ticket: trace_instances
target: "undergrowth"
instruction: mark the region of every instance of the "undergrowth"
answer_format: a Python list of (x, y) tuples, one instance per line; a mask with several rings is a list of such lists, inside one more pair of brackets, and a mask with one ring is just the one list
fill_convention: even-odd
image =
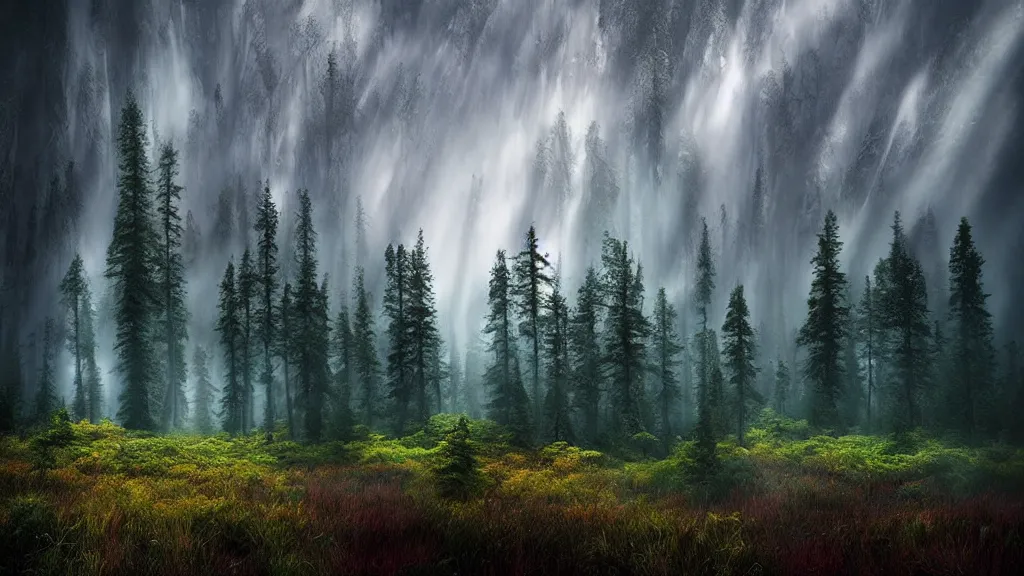
[(306, 445), (285, 440), (280, 430), (272, 443), (259, 431), (245, 437), (137, 434), (111, 424), (72, 423), (57, 416), (47, 429), (28, 439), (0, 439), (0, 574), (457, 574), (593, 573), (612, 574), (891, 574), (1013, 573), (1022, 563), (1024, 451), (1004, 446), (973, 448), (949, 445), (920, 432), (902, 436), (815, 436), (806, 424), (764, 412), (741, 446), (728, 438), (718, 445), (720, 466), (709, 476), (696, 469), (691, 442), (678, 442), (664, 459), (626, 458), (558, 443), (535, 450), (512, 449), (503, 430), (489, 422), (469, 420), (458, 437), (450, 436), (460, 417), (439, 414), (415, 435), (395, 440), (363, 431), (352, 442)]

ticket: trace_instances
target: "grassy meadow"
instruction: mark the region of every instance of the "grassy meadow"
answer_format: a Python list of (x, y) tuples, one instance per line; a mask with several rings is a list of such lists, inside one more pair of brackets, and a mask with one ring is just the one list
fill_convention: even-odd
[(900, 437), (811, 435), (804, 422), (785, 419), (766, 411), (741, 447), (730, 441), (719, 443), (720, 467), (710, 475), (696, 473), (688, 442), (676, 445), (667, 459), (654, 459), (626, 451), (617, 457), (560, 443), (529, 451), (511, 448), (501, 430), (486, 421), (469, 421), (470, 442), (479, 464), (464, 498), (441, 497), (437, 477), (456, 416), (439, 414), (417, 435), (396, 440), (365, 433), (356, 441), (309, 446), (281, 440), (268, 442), (263, 432), (244, 437), (138, 434), (111, 424), (73, 424), (59, 419), (33, 437), (0, 439), (0, 574), (209, 574), (213, 575), (312, 574), (860, 574), (1012, 574), (1024, 566), (1024, 451), (1010, 447), (963, 448), (919, 434)]

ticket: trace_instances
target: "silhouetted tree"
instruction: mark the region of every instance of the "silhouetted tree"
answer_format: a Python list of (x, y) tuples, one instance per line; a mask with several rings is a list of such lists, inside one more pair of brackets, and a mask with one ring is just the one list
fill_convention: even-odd
[(34, 419), (37, 424), (44, 424), (49, 421), (51, 414), (58, 406), (58, 400), (56, 388), (55, 361), (57, 345), (57, 327), (55, 321), (48, 317), (45, 322), (44, 327), (42, 364), (38, 384), (38, 388), (35, 400), (35, 415)]
[(74, 398), (72, 406), (72, 415), (75, 420), (80, 420), (88, 417), (87, 392), (82, 345), (84, 317), (86, 313), (83, 307), (88, 289), (84, 271), (84, 265), (80, 255), (76, 254), (60, 285), (61, 298), (67, 312), (66, 317), (67, 327), (66, 331), (68, 348), (74, 357)]
[(150, 408), (150, 396), (156, 376), (159, 372), (153, 345), (153, 323), (156, 310), (158, 282), (154, 282), (152, 263), (157, 244), (157, 236), (153, 224), (153, 204), (148, 157), (146, 151), (146, 130), (141, 111), (133, 94), (129, 92), (123, 109), (117, 137), (118, 161), (118, 204), (114, 222), (113, 236), (107, 251), (106, 277), (111, 283), (116, 331), (115, 338), (116, 366), (123, 380), (118, 417), (126, 428), (150, 430), (155, 428)]
[(175, 181), (178, 174), (178, 153), (169, 142), (162, 146), (159, 159), (156, 192), (159, 239), (159, 254), (156, 267), (159, 284), (159, 301), (161, 322), (163, 326), (162, 343), (165, 353), (165, 387), (162, 404), (161, 427), (164, 431), (183, 426), (187, 410), (184, 387), (187, 376), (185, 361), (185, 342), (187, 338), (188, 313), (185, 302), (185, 290), (184, 267), (181, 251), (183, 230), (178, 209), (182, 188)]
[(572, 373), (575, 404), (582, 416), (584, 437), (591, 444), (597, 444), (600, 430), (600, 404), (602, 392), (602, 378), (599, 324), (601, 320), (602, 296), (599, 277), (594, 267), (588, 267), (584, 280), (577, 293), (577, 302), (570, 321), (570, 346), (572, 362)]
[(837, 401), (842, 392), (845, 371), (841, 356), (849, 317), (849, 307), (845, 300), (846, 278), (839, 266), (839, 259), (842, 243), (839, 239), (837, 219), (833, 211), (826, 213), (823, 230), (818, 236), (818, 249), (811, 261), (814, 268), (814, 277), (808, 299), (808, 317), (799, 332), (798, 344), (807, 348), (808, 356), (804, 369), (805, 375), (813, 386), (813, 398), (811, 421), (814, 425), (829, 427), (839, 425)]
[(257, 240), (256, 273), (257, 290), (259, 294), (257, 309), (259, 319), (257, 340), (263, 345), (263, 361), (261, 380), (266, 396), (264, 419), (264, 427), (268, 432), (273, 430), (277, 414), (275, 406), (273, 351), (277, 336), (277, 324), (278, 316), (275, 309), (275, 298), (278, 286), (278, 261), (277, 231), (279, 223), (279, 216), (267, 181), (264, 186), (257, 208), (255, 226)]
[(365, 287), (364, 274), (362, 268), (357, 268), (354, 290), (356, 305), (353, 327), (355, 374), (358, 380), (359, 400), (363, 422), (367, 427), (372, 428), (380, 410), (379, 403), (378, 378), (380, 370), (380, 363), (377, 356), (373, 314), (370, 305), (370, 296)]
[(441, 375), (438, 370), (442, 345), (437, 324), (437, 314), (433, 289), (433, 279), (427, 258), (427, 250), (421, 228), (414, 250), (410, 253), (409, 266), (408, 305), (408, 334), (412, 356), (412, 378), (417, 399), (419, 425), (425, 424), (430, 414), (428, 402), (428, 394), (433, 395), (439, 404), (441, 399)]
[(784, 360), (777, 358), (776, 365), (774, 391), (775, 410), (781, 415), (785, 415), (791, 386), (791, 378), (789, 368)]
[(246, 435), (254, 424), (253, 403), (253, 382), (252, 373), (253, 367), (254, 329), (258, 318), (257, 313), (257, 288), (258, 277), (252, 261), (250, 248), (245, 248), (238, 271), (237, 284), (238, 311), (241, 328), (241, 340), (239, 344), (242, 400), (242, 432)]
[(657, 295), (652, 316), (653, 330), (653, 352), (650, 366), (657, 383), (657, 398), (660, 411), (660, 434), (667, 447), (673, 437), (672, 420), (672, 413), (680, 398), (680, 383), (677, 371), (680, 363), (678, 357), (684, 348), (680, 342), (676, 327), (678, 315), (673, 305), (668, 302), (665, 288), (659, 288)]
[(574, 436), (571, 424), (570, 407), (568, 396), (570, 370), (568, 352), (568, 305), (560, 290), (560, 278), (556, 275), (553, 279), (550, 294), (544, 299), (544, 314), (542, 321), (543, 352), (546, 363), (546, 373), (548, 385), (544, 403), (544, 418), (545, 428), (542, 432), (542, 437), (555, 441), (572, 441)]
[(541, 414), (540, 359), (541, 336), (539, 330), (545, 297), (551, 286), (551, 279), (547, 271), (551, 267), (546, 254), (540, 254), (539, 243), (535, 228), (532, 224), (526, 235), (523, 249), (515, 256), (513, 285), (511, 291), (519, 317), (523, 319), (519, 327), (521, 335), (529, 341), (532, 352), (530, 360), (532, 375), (531, 387), (534, 419), (539, 422)]
[(409, 278), (409, 258), (404, 246), (400, 244), (396, 248), (389, 244), (385, 251), (385, 263), (386, 283), (383, 300), (384, 314), (388, 321), (387, 333), (388, 343), (386, 374), (389, 397), (395, 402), (395, 429), (397, 434), (404, 434), (408, 418), (408, 411), (412, 393), (413, 349), (414, 344), (410, 338), (409, 322), (407, 318)]
[(513, 333), (514, 306), (511, 289), (511, 279), (504, 250), (498, 250), (489, 280), (488, 309), (484, 333), (490, 336), (488, 351), (492, 354), (493, 362), (487, 369), (484, 378), (493, 390), (491, 400), (488, 405), (488, 416), (500, 425), (507, 426), (515, 436), (515, 441), (521, 444), (527, 444), (530, 438), (529, 399), (522, 385)]
[(967, 219), (962, 217), (950, 253), (949, 267), (950, 279), (949, 313), (953, 326), (952, 352), (953, 368), (953, 393), (950, 398), (952, 407), (957, 411), (956, 428), (970, 438), (974, 438), (986, 421), (991, 421), (993, 415), (991, 389), (995, 360), (991, 316), (986, 307), (988, 295), (984, 292), (982, 271), (985, 261), (975, 246), (972, 236), (972, 229)]
[(752, 405), (763, 404), (764, 399), (754, 386), (757, 373), (757, 369), (754, 363), (755, 355), (755, 335), (749, 321), (749, 310), (746, 303), (742, 285), (737, 285), (731, 293), (725, 321), (722, 328), (726, 366), (729, 370), (735, 409), (739, 445), (744, 445), (744, 434), (748, 421), (748, 411)]
[(220, 285), (219, 315), (217, 326), (224, 358), (225, 381), (222, 391), (221, 407), (222, 429), (230, 434), (236, 434), (242, 431), (244, 406), (244, 397), (241, 370), (242, 353), (240, 349), (243, 338), (235, 276), (234, 262), (229, 262)]
[(197, 431), (204, 434), (212, 433), (214, 426), (211, 417), (211, 410), (216, 392), (211, 383), (208, 365), (208, 356), (205, 348), (197, 345), (194, 350), (192, 365), (193, 376), (195, 381), (194, 424)]

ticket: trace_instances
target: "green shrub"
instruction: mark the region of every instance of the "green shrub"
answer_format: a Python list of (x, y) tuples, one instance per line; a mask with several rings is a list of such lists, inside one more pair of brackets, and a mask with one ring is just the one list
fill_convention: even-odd
[(446, 436), (438, 451), (439, 463), (435, 470), (436, 482), (439, 494), (444, 498), (457, 499), (466, 499), (476, 491), (480, 484), (480, 474), (474, 448), (470, 439), (470, 431), (466, 417), (461, 417), (456, 425)]

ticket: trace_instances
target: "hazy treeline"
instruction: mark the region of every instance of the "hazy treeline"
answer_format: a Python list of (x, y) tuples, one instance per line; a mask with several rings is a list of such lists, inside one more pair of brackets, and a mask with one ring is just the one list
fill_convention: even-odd
[[(843, 270), (837, 217), (828, 210), (817, 238), (806, 316), (795, 340), (793, 360), (765, 354), (742, 285), (719, 286), (708, 224), (701, 220), (691, 304), (677, 311), (664, 290), (645, 287), (643, 265), (626, 242), (604, 234), (599, 260), (591, 263), (575, 295), (564, 292), (557, 260), (542, 251), (535, 227), (529, 227), (519, 248), (497, 251), (491, 264), (481, 349), (459, 350), (441, 335), (429, 247), (421, 230), (413, 244), (388, 244), (382, 259), (368, 257), (366, 266), (383, 268), (385, 287), (380, 297), (367, 291), (364, 268), (357, 265), (352, 286), (333, 286), (323, 266), (310, 193), (298, 189), (295, 214), (281, 215), (267, 182), (253, 203), (248, 246), (222, 271), (212, 343), (189, 318), (186, 276), (195, 241), (193, 225), (180, 215), (179, 157), (170, 141), (149, 146), (142, 110), (129, 93), (117, 131), (118, 201), (104, 271), (111, 303), (99, 313), (115, 326), (113, 348), (120, 393), (116, 406), (102, 406), (103, 375), (97, 369), (97, 310), (81, 257), (74, 257), (59, 286), (63, 316), (46, 321), (42, 367), (33, 389), (26, 389), (17, 346), (2, 350), (0, 428), (9, 431), (43, 422), (56, 407), (67, 402), (75, 419), (114, 418), (128, 428), (167, 431), (182, 429), (243, 433), (285, 422), (290, 437), (311, 441), (351, 438), (360, 426), (400, 435), (415, 432), (436, 412), (465, 412), (503, 424), (522, 445), (561, 440), (605, 448), (639, 446), (646, 451), (693, 435), (705, 458), (714, 459), (714, 438), (734, 433), (740, 438), (761, 407), (809, 419), (813, 426), (832, 431), (908, 431), (920, 426), (967, 440), (1023, 440), (1019, 410), (1024, 408), (1024, 382), (1016, 343), (997, 349), (983, 281), (984, 260), (974, 244), (970, 222), (962, 218), (949, 251), (948, 286), (941, 287), (942, 312), (930, 309), (925, 270), (910, 248), (898, 211), (893, 219), (889, 252), (864, 279), (849, 279)], [(71, 358), (72, 398), (57, 397), (61, 345)], [(724, 322), (716, 326), (708, 308), (717, 290), (729, 293)], [(357, 238), (365, 238), (365, 217), (360, 209), (351, 223)], [(680, 314), (692, 314), (693, 333), (680, 334)], [(212, 233), (226, 234), (235, 221), (226, 218)], [(282, 217), (292, 221), (288, 237), (280, 232)]]

